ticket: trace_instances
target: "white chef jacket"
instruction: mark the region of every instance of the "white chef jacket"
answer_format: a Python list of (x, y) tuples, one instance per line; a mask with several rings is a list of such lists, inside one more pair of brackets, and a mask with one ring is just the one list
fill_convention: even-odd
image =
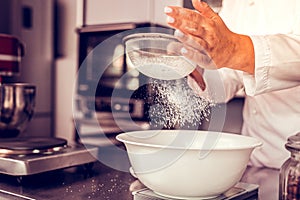
[(219, 14), (230, 29), (234, 32), (242, 34), (250, 35), (254, 46), (255, 54), (255, 76), (245, 73), (223, 68), (219, 70), (223, 81), (227, 100), (233, 97), (239, 89), (244, 88), (246, 93), (243, 111), (243, 117), (244, 121), (242, 129), (242, 134), (258, 138), (263, 141), (263, 147), (255, 150), (251, 157), (251, 164), (257, 166), (265, 166), (275, 168), (279, 168), (288, 157), (289, 153), (284, 146), (288, 137), (300, 131), (300, 4), (300, 0), (223, 0), (223, 6)]

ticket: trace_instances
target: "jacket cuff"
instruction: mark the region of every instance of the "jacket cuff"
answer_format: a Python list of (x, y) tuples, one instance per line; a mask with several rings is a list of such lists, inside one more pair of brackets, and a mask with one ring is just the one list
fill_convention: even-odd
[(268, 38), (265, 36), (250, 36), (251, 39), (254, 46), (255, 58), (255, 70), (254, 75), (252, 75), (248, 73), (243, 73), (243, 80), (245, 88), (245, 91), (247, 95), (252, 96), (268, 91), (270, 89), (270, 85), (268, 76), (269, 72), (269, 67), (271, 64), (271, 53), (270, 44)]

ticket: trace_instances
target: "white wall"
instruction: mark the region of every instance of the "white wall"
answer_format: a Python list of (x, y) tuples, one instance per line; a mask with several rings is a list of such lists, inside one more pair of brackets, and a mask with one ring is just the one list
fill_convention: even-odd
[(79, 5), (76, 1), (64, 0), (57, 0), (58, 12), (58, 41), (59, 39), (58, 46), (59, 52), (61, 56), (55, 62), (56, 79), (55, 118), (55, 136), (62, 137), (71, 142), (74, 138), (74, 130), (72, 109), (73, 97), (73, 92), (75, 85), (75, 80), (78, 63), (77, 65), (78, 60), (77, 55), (78, 51), (76, 27), (77, 27), (79, 22), (77, 17), (81, 15), (77, 11)]

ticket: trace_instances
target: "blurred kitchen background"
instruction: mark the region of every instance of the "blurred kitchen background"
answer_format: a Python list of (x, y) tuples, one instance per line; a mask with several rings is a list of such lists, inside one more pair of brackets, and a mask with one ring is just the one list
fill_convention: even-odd
[[(165, 17), (163, 10), (166, 5), (177, 5), (191, 8), (190, 0), (95, 0), (0, 0), (0, 33), (10, 34), (18, 37), (25, 44), (25, 55), (21, 62), (21, 73), (19, 77), (8, 78), (4, 81), (25, 82), (31, 83), (37, 86), (36, 110), (33, 119), (29, 124), (25, 134), (32, 136), (53, 136), (62, 137), (68, 140), (72, 140), (76, 138), (73, 116), (73, 89), (78, 87), (79, 94), (88, 89), (90, 82), (95, 80), (86, 74), (86, 82), (75, 83), (78, 68), (92, 48), (107, 38), (122, 31), (145, 26), (166, 26)], [(241, 111), (243, 104), (243, 97), (237, 97), (227, 104), (227, 119), (224, 126), (224, 131), (239, 133), (242, 121)], [(93, 124), (87, 123), (92, 116), (85, 112), (82, 116), (82, 125), (86, 125), (85, 130), (93, 132)], [(98, 99), (100, 107), (98, 111), (101, 115), (101, 110), (106, 113), (105, 107), (109, 93)], [(210, 1), (211, 5), (218, 11), (221, 5), (221, 1)], [(141, 106), (134, 104), (135, 114), (139, 117), (139, 113), (143, 111)], [(118, 102), (122, 107), (122, 101)], [(113, 128), (112, 132), (117, 132)]]

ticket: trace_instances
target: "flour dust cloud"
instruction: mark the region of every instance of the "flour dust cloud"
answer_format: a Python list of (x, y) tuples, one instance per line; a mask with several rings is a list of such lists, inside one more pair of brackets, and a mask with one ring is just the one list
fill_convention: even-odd
[(155, 128), (164, 128), (168, 129), (177, 128), (196, 128), (201, 124), (203, 120), (209, 120), (208, 118), (210, 114), (211, 108), (216, 105), (213, 101), (198, 95), (188, 86), (186, 77), (182, 79), (172, 80), (162, 80), (154, 79), (151, 81), (152, 99), (153, 105), (151, 105), (149, 111), (150, 125)]

